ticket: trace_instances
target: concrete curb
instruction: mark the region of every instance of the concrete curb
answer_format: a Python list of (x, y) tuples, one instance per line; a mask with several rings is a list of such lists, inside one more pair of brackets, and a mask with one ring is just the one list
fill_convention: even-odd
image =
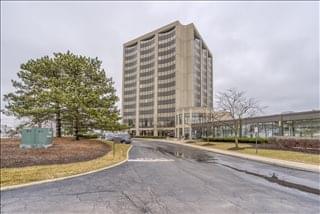
[(139, 138), (135, 138), (138, 140), (149, 140), (165, 142), (173, 144), (186, 146), (202, 150), (214, 152), (219, 154), (231, 156), (241, 158), (243, 159), (256, 161), (272, 165), (288, 168), (306, 171), (318, 173), (320, 173), (320, 166), (290, 161), (274, 159), (272, 158), (261, 157), (252, 155), (239, 154), (239, 153), (225, 151), (217, 149), (210, 148), (206, 148), (201, 146), (186, 144), (187, 143), (176, 142), (168, 140), (159, 139), (155, 139), (149, 138), (151, 139)]
[(127, 158), (122, 161), (112, 165), (102, 168), (94, 170), (87, 172), (82, 173), (64, 177), (62, 177), (51, 179), (44, 180), (27, 183), (22, 184), (14, 185), (3, 187), (0, 188), (0, 191), (11, 190), (19, 188), (31, 186), (45, 183), (49, 183), (59, 181), (68, 179), (82, 176), (98, 172), (115, 167), (120, 165), (128, 161), (129, 157), (129, 153), (132, 148), (132, 146), (131, 144), (127, 152)]

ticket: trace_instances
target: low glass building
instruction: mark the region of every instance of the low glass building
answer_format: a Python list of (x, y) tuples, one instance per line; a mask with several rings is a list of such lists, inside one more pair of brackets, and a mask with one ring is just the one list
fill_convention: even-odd
[[(261, 137), (284, 136), (299, 137), (309, 137), (313, 138), (320, 137), (320, 110), (315, 110), (311, 111), (283, 113), (279, 114), (255, 117), (245, 118), (241, 120), (240, 137), (252, 137), (255, 135), (254, 130), (256, 126), (258, 129), (258, 136)], [(216, 113), (210, 112), (204, 109), (184, 109), (177, 112), (176, 119), (176, 137), (180, 138), (184, 137), (185, 138), (192, 139), (204, 137), (233, 137), (234, 135), (232, 128), (233, 121), (228, 119), (226, 114), (223, 119), (216, 120)]]

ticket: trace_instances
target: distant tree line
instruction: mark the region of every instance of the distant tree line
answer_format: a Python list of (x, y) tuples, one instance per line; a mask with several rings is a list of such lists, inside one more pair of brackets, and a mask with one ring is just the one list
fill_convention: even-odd
[(56, 125), (56, 133), (57, 137), (61, 137), (62, 133), (62, 129), (74, 135), (78, 141), (81, 134), (93, 129), (108, 130), (119, 130), (125, 128), (117, 122), (120, 120), (119, 111), (116, 106), (118, 98), (115, 94), (114, 84), (111, 78), (107, 78), (105, 70), (101, 66), (102, 62), (97, 58), (92, 58), (73, 54), (69, 51), (65, 53), (54, 53), (53, 57), (45, 56), (38, 59), (32, 59), (21, 65), (18, 75), (18, 80), (12, 80), (12, 84), (16, 91), (4, 95), (5, 107), (3, 111), (6, 115), (11, 115), (20, 118), (30, 118), (30, 125), (40, 127), (44, 123), (50, 121), (54, 121)]

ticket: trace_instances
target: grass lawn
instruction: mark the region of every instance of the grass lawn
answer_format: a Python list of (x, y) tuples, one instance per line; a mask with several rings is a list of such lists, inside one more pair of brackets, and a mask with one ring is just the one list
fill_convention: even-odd
[[(80, 162), (76, 163), (63, 164), (45, 165), (33, 166), (14, 168), (1, 168), (1, 176), (0, 183), (1, 187), (26, 183), (37, 181), (62, 177), (73, 175), (103, 168), (114, 164), (126, 159), (128, 150), (131, 145), (121, 144), (115, 144), (115, 152), (113, 153), (112, 151), (103, 156), (93, 160)], [(112, 144), (112, 142), (105, 142), (108, 144)]]
[(259, 149), (258, 147), (258, 154), (256, 154), (255, 148), (255, 144), (245, 144), (243, 143), (239, 144), (239, 148), (237, 149), (235, 148), (235, 144), (233, 143), (208, 142), (207, 142), (199, 142), (195, 143), (198, 145), (205, 146), (211, 148), (224, 150), (236, 152), (244, 154), (255, 155), (271, 158), (284, 160), (291, 161), (300, 162), (308, 164), (320, 165), (320, 155), (318, 154), (313, 154), (300, 152), (290, 151), (279, 150), (269, 149)]

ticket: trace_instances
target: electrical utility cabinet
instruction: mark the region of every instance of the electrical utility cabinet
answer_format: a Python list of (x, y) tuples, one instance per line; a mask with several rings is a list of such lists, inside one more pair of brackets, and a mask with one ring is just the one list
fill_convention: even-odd
[(20, 147), (23, 148), (46, 148), (52, 145), (53, 139), (53, 130), (50, 128), (31, 128), (29, 129), (23, 129), (21, 132), (21, 142)]

